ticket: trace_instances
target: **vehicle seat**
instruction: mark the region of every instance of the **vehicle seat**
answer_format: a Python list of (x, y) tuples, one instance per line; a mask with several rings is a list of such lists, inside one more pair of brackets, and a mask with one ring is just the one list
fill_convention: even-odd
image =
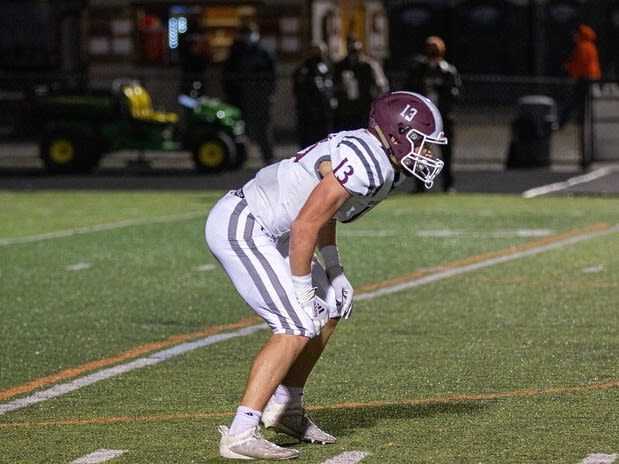
[(143, 121), (160, 123), (165, 124), (178, 122), (178, 116), (176, 113), (153, 110), (151, 97), (144, 87), (138, 84), (133, 84), (122, 87), (122, 92), (128, 100), (130, 115), (134, 118)]

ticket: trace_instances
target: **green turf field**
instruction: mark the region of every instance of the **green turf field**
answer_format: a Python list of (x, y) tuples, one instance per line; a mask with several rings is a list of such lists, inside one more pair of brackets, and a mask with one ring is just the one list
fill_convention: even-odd
[[(338, 437), (338, 444), (325, 446), (303, 444), (266, 430), (265, 435), (276, 442), (295, 445), (302, 453), (297, 462), (382, 463), (580, 463), (596, 454), (600, 464), (619, 460), (619, 198), (522, 198), (511, 196), (439, 195), (396, 195), (355, 223), (339, 227), (340, 254), (358, 297), (351, 319), (343, 321), (307, 386), (306, 402), (320, 426)], [(99, 462), (143, 464), (229, 462), (219, 457), (217, 424), (229, 424), (241, 394), (249, 363), (269, 334), (239, 298), (204, 244), (203, 227), (206, 213), (218, 197), (218, 193), (30, 192), (0, 192), (0, 463), (70, 463), (98, 450), (117, 450), (118, 455)]]

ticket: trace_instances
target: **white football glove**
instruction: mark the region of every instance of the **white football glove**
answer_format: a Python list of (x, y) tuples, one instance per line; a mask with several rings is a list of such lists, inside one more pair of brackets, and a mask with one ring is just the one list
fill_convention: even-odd
[(315, 288), (313, 288), (309, 291), (302, 295), (297, 295), (297, 298), (303, 309), (310, 317), (314, 326), (314, 330), (316, 335), (320, 334), (322, 327), (325, 326), (329, 319), (329, 313), (328, 308), (325, 302), (317, 296), (315, 294)]
[(353, 295), (354, 291), (351, 284), (345, 275), (342, 266), (334, 266), (327, 269), (327, 274), (332, 286), (335, 290), (336, 304), (339, 310), (340, 316), (345, 319), (349, 319), (353, 306)]
[(293, 275), (293, 281), (295, 285), (295, 292), (297, 300), (303, 309), (308, 315), (312, 321), (314, 327), (314, 331), (316, 336), (320, 334), (322, 327), (325, 326), (329, 319), (329, 312), (327, 304), (315, 294), (316, 288), (307, 285), (308, 279), (311, 284), (311, 276), (309, 275), (298, 278)]

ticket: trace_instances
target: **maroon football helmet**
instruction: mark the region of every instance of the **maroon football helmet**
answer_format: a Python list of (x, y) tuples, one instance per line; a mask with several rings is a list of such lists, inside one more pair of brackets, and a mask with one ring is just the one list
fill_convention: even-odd
[(405, 91), (397, 91), (385, 95), (375, 100), (370, 111), (369, 130), (376, 135), (385, 147), (395, 163), (403, 167), (405, 175), (414, 176), (423, 181), (428, 189), (432, 187), (434, 180), (441, 170), (444, 164), (441, 160), (427, 156), (432, 144), (447, 144), (447, 139), (443, 132), (443, 122), (438, 109), (429, 99), (419, 94)]

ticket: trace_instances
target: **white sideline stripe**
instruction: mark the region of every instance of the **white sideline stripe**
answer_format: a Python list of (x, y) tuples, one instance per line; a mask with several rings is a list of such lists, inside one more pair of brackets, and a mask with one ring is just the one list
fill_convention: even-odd
[[(259, 324), (232, 332), (214, 335), (192, 342), (182, 344), (127, 363), (108, 368), (64, 384), (60, 384), (26, 397), (17, 399), (5, 404), (0, 404), (0, 416), (12, 411), (53, 398), (57, 397), (103, 380), (137, 369), (155, 364), (198, 348), (239, 336), (249, 335), (259, 330), (266, 329), (267, 324)], [(568, 238), (560, 241), (504, 256), (443, 271), (400, 284), (357, 295), (355, 299), (359, 301), (394, 293), (440, 280), (456, 275), (527, 256), (533, 255), (550, 250), (596, 237), (613, 233), (619, 231), (619, 224), (608, 229)]]
[(586, 183), (607, 175), (611, 173), (612, 169), (605, 167), (586, 174), (570, 178), (565, 181), (555, 183), (527, 190), (521, 195), (525, 198), (532, 198), (538, 196), (565, 189), (572, 186), (584, 183)]
[(0, 405), (0, 415), (57, 397), (103, 380), (111, 378), (133, 370), (156, 364), (160, 362), (199, 348), (239, 336), (244, 336), (266, 328), (267, 324), (258, 324), (232, 332), (219, 334), (190, 342), (184, 343), (168, 349), (163, 350), (127, 363), (114, 366), (74, 380), (70, 382), (58, 385), (26, 397), (17, 399), (8, 403)]
[(338, 455), (323, 462), (322, 464), (355, 464), (359, 462), (366, 457), (371, 454), (367, 452), (357, 451), (350, 451), (348, 452), (344, 452)]
[(617, 454), (607, 455), (609, 454), (591, 454), (577, 464), (611, 464), (615, 462), (618, 456)]
[(562, 240), (537, 247), (471, 264), (449, 269), (425, 276), (414, 280), (364, 293), (354, 297), (355, 300), (360, 301), (398, 292), (407, 289), (420, 286), (457, 275), (517, 259), (537, 254), (600, 236), (611, 234), (619, 231), (619, 225), (604, 230), (567, 238)]
[(174, 215), (156, 217), (122, 221), (113, 223), (100, 224), (91, 226), (87, 226), (63, 230), (42, 234), (4, 239), (0, 239), (0, 246), (28, 243), (45, 240), (68, 237), (76, 235), (103, 231), (129, 227), (139, 225), (171, 222), (204, 216), (206, 219), (207, 209), (203, 211), (197, 211)]
[(83, 456), (71, 462), (71, 464), (94, 464), (104, 462), (118, 457), (127, 452), (126, 450), (99, 449), (91, 453)]

